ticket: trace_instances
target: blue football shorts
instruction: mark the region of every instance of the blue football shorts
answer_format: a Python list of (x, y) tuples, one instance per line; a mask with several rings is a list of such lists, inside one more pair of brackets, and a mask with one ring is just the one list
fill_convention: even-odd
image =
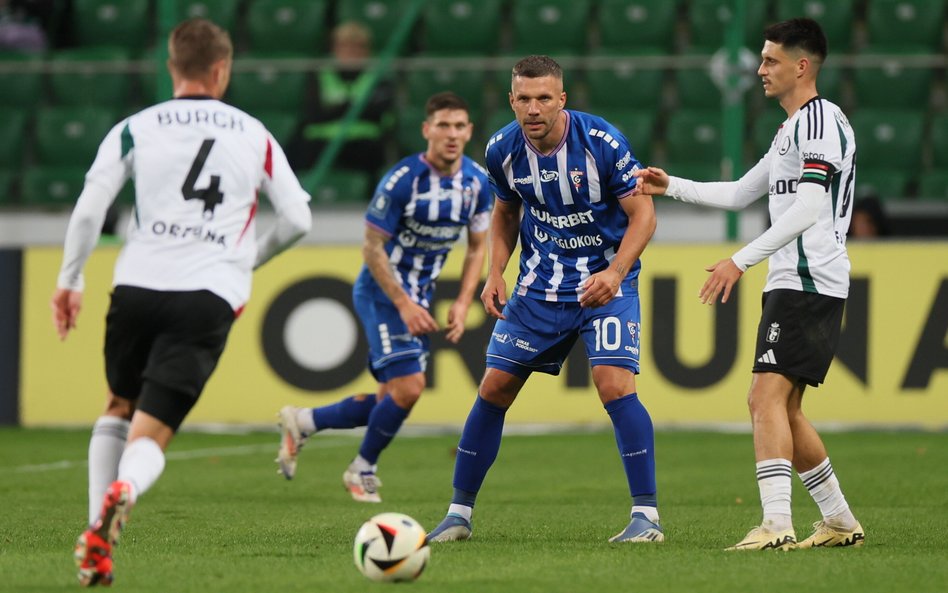
[(361, 290), (357, 283), (353, 295), (355, 308), (362, 324), (369, 346), (368, 367), (373, 376), (378, 382), (383, 383), (395, 378), (414, 374), (425, 371), (430, 348), (428, 336), (412, 336), (400, 316), (396, 308), (387, 298), (372, 290)]
[(582, 338), (591, 366), (606, 365), (625, 368), (638, 375), (640, 343), (640, 306), (638, 294), (614, 298), (604, 306), (596, 308), (582, 308), (578, 302), (548, 302), (513, 294), (503, 310), (507, 320), (497, 320), (487, 350), (487, 367), (501, 369), (525, 380), (534, 371), (558, 376), (563, 363), (578, 337)]

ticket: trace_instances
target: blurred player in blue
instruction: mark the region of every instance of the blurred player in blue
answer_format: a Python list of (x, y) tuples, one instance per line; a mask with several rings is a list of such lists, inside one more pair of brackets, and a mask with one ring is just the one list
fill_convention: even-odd
[(397, 163), (380, 181), (367, 212), (363, 254), (365, 263), (353, 289), (354, 303), (370, 345), (370, 370), (378, 381), (377, 394), (357, 394), (331, 405), (314, 409), (286, 406), (280, 411), (281, 443), (277, 460), (282, 474), (289, 480), (296, 474), (297, 456), (308, 436), (323, 429), (368, 426), (357, 456), (343, 474), (344, 484), (356, 501), (381, 503), (376, 472), (378, 458), (394, 437), (425, 387), (425, 369), (429, 348), (428, 334), (440, 330), (430, 311), (436, 281), (457, 238), (467, 229), (467, 243), (459, 294), (449, 310), (445, 337), (456, 344), (464, 334), (466, 317), (482, 273), (492, 198), (485, 170), (462, 153), (473, 132), (466, 101), (452, 93), (444, 92), (428, 98), (422, 132), (428, 143), (427, 152), (410, 156)]
[[(632, 498), (631, 521), (611, 542), (662, 542), (664, 538), (657, 509), (653, 427), (649, 414), (637, 397), (635, 376), (639, 372), (640, 308), (637, 287), (641, 256), (657, 225), (650, 196), (632, 196), (638, 164), (624, 135), (600, 117), (567, 109), (560, 64), (545, 56), (528, 56), (514, 66), (509, 101), (517, 119), (494, 134), (487, 144), (486, 164), (497, 201), (492, 215), (488, 275), (481, 297), (488, 314), (498, 318), (487, 351), (487, 368), (460, 440), (453, 481), (454, 495), (446, 517), (429, 535), (429, 541), (465, 540), (471, 538), (473, 508), (478, 491), (499, 450), (505, 413), (533, 371), (556, 375), (578, 337), (584, 342), (600, 399), (610, 417)], [(509, 300), (503, 275), (520, 235), (520, 274)]]

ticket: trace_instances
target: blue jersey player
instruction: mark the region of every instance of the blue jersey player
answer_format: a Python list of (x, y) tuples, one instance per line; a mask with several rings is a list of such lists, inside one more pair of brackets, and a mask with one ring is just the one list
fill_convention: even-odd
[(390, 443), (425, 387), (425, 366), (430, 344), (427, 335), (440, 329), (430, 312), (436, 281), (456, 240), (467, 230), (467, 244), (459, 294), (449, 310), (445, 336), (451, 342), (457, 344), (465, 330), (464, 323), (482, 272), (492, 198), (485, 170), (462, 153), (473, 132), (467, 105), (459, 96), (447, 92), (434, 95), (427, 101), (422, 133), (429, 143), (426, 152), (404, 158), (381, 179), (367, 211), (363, 266), (353, 290), (354, 303), (369, 343), (370, 370), (378, 382), (377, 394), (357, 394), (331, 405), (314, 409), (286, 406), (280, 412), (281, 444), (277, 460), (282, 474), (289, 480), (296, 474), (297, 454), (309, 434), (328, 428), (368, 427), (357, 456), (343, 474), (344, 484), (356, 501), (380, 502), (376, 464), (382, 450)]
[[(488, 314), (498, 318), (487, 351), (487, 368), (460, 440), (454, 474), (454, 495), (446, 517), (429, 535), (429, 541), (467, 540), (472, 534), (471, 518), (476, 496), (499, 450), (505, 414), (532, 371), (556, 375), (578, 337), (585, 344), (599, 398), (610, 416), (633, 500), (630, 524), (610, 542), (661, 542), (664, 538), (657, 511), (653, 428), (649, 414), (637, 398), (635, 376), (639, 372), (640, 310), (637, 288), (639, 258), (657, 225), (650, 196), (632, 196), (638, 164), (625, 137), (614, 127), (599, 117), (566, 109), (561, 67), (547, 56), (529, 56), (514, 65), (509, 100), (517, 119), (493, 135), (487, 146), (486, 163), (497, 202), (492, 215), (488, 276), (481, 297)], [(519, 236), (521, 246), (520, 275), (509, 299), (503, 275)]]

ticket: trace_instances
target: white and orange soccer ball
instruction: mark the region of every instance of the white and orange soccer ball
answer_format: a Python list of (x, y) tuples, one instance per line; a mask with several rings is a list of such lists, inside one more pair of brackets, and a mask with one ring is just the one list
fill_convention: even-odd
[(368, 578), (375, 581), (413, 581), (421, 574), (428, 562), (430, 555), (430, 549), (425, 539), (426, 533), (423, 527), (414, 519), (404, 514), (390, 512), (376, 515), (364, 523), (356, 534), (354, 544), (354, 561), (359, 570)]

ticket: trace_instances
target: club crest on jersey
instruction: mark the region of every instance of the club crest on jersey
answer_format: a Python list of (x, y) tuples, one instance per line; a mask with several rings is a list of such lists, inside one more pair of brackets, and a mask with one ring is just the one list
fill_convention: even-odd
[(462, 193), (463, 206), (465, 209), (469, 207), (474, 195), (473, 189), (469, 186), (465, 186)]
[(373, 199), (369, 209), (371, 214), (379, 218), (384, 218), (389, 207), (391, 201), (385, 193), (378, 193)]
[(579, 190), (581, 185), (584, 173), (579, 170), (572, 170), (569, 175), (571, 180), (574, 187), (577, 191)]
[(551, 181), (555, 181), (559, 179), (559, 175), (557, 171), (541, 169), (540, 172), (540, 180), (545, 183)]
[(778, 151), (778, 155), (784, 155), (788, 153), (790, 149), (791, 143), (790, 135), (786, 135)]
[(627, 328), (634, 343), (638, 333), (638, 323), (631, 321), (627, 321)]
[(779, 340), (780, 332), (780, 328), (779, 324), (775, 322), (771, 324), (767, 331), (766, 337), (766, 341), (770, 343), (775, 343)]

